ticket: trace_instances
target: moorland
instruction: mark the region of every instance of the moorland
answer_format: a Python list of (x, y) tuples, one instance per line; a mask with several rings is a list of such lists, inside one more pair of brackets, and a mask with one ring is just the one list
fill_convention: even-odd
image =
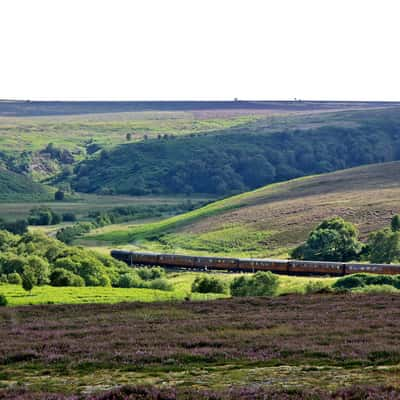
[[(260, 257), (290, 257), (295, 249), (311, 237), (322, 221), (341, 216), (341, 233), (353, 232), (350, 242), (359, 250), (350, 261), (369, 262), (372, 249), (390, 249), (390, 262), (400, 261), (400, 191), (400, 103), (365, 102), (20, 102), (0, 101), (0, 398), (41, 398), (170, 399), (336, 398), (397, 398), (399, 392), (398, 315), (400, 280), (395, 276), (354, 275), (346, 278), (277, 276), (270, 273), (252, 274), (165, 271), (158, 267), (133, 269), (109, 256), (111, 247), (178, 253)], [(327, 237), (339, 234), (330, 230)]]

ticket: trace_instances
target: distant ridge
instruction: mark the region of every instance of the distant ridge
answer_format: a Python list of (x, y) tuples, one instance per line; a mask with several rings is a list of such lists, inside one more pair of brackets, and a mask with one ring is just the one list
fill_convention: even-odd
[(400, 105), (400, 102), (368, 102), (346, 101), (302, 101), (298, 100), (290, 101), (254, 101), (248, 100), (226, 101), (41, 101), (19, 100), (0, 100), (0, 116), (42, 116), (105, 113), (149, 111), (185, 111), (226, 109), (235, 110), (252, 110), (312, 111), (319, 110), (365, 108), (370, 108), (393, 106)]

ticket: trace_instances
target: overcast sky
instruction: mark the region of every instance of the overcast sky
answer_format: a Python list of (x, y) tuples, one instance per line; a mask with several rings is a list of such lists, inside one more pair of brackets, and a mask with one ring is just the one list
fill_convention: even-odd
[(287, 99), (400, 100), (400, 0), (394, 0), (104, 0), (0, 0), (0, 98), (35, 99), (185, 100), (228, 99)]

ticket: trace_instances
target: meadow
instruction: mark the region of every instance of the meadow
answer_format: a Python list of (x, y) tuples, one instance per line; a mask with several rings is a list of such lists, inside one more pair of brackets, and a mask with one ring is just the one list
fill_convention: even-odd
[[(239, 274), (217, 273), (209, 274), (205, 273), (187, 272), (171, 272), (167, 274), (167, 279), (173, 286), (173, 291), (166, 291), (150, 289), (136, 288), (88, 287), (69, 287), (35, 286), (31, 292), (26, 292), (20, 285), (4, 284), (0, 284), (0, 293), (5, 295), (10, 306), (49, 304), (74, 304), (97, 303), (142, 302), (173, 301), (181, 301), (186, 299), (197, 300), (210, 300), (229, 297), (229, 294), (197, 293), (191, 293), (191, 286), (196, 277), (203, 276), (215, 276), (228, 284)], [(303, 293), (308, 282), (324, 282), (324, 284), (331, 285), (336, 281), (336, 278), (299, 277), (279, 276), (279, 282), (278, 295), (293, 293)]]
[(0, 313), (0, 385), (4, 388), (11, 387), (18, 383), (29, 390), (69, 394), (90, 393), (113, 388), (119, 385), (133, 384), (178, 389), (227, 390), (232, 387), (252, 389), (290, 390), (334, 390), (351, 385), (400, 386), (399, 363), (400, 296), (388, 294), (372, 295), (338, 294), (309, 295), (294, 295), (266, 298), (242, 298), (207, 301), (67, 305), (50, 305), (1, 308)]

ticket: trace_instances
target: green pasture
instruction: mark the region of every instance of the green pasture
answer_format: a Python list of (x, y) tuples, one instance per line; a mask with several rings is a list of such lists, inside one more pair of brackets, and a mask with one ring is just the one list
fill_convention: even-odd
[(57, 213), (61, 214), (67, 212), (72, 212), (76, 214), (78, 219), (85, 218), (89, 212), (96, 211), (106, 211), (117, 207), (121, 207), (143, 205), (178, 204), (187, 200), (196, 201), (203, 201), (210, 200), (210, 197), (202, 196), (138, 196), (116, 195), (105, 195), (87, 194), (79, 193), (73, 200), (65, 201), (40, 201), (0, 202), (0, 218), (8, 220), (23, 219), (27, 217), (31, 208), (42, 206), (49, 207)]
[[(189, 298), (192, 300), (210, 300), (220, 298), (229, 297), (229, 294), (215, 294), (209, 293), (205, 294), (195, 293), (191, 293), (191, 286), (194, 280), (197, 276), (206, 275), (206, 273), (186, 272), (170, 272), (167, 277), (169, 282), (173, 283), (174, 291), (165, 291), (149, 289), (135, 288), (87, 287), (65, 287), (37, 286), (33, 288), (32, 292), (26, 292), (20, 285), (0, 284), (0, 293), (6, 296), (10, 306), (32, 305), (43, 304), (70, 304), (103, 303), (134, 302), (179, 301)], [(337, 278), (303, 277), (279, 276), (279, 285), (277, 294), (303, 293), (306, 285), (311, 281), (323, 281), (329, 285), (333, 284)], [(219, 273), (210, 273), (225, 281), (228, 285), (239, 274)]]

